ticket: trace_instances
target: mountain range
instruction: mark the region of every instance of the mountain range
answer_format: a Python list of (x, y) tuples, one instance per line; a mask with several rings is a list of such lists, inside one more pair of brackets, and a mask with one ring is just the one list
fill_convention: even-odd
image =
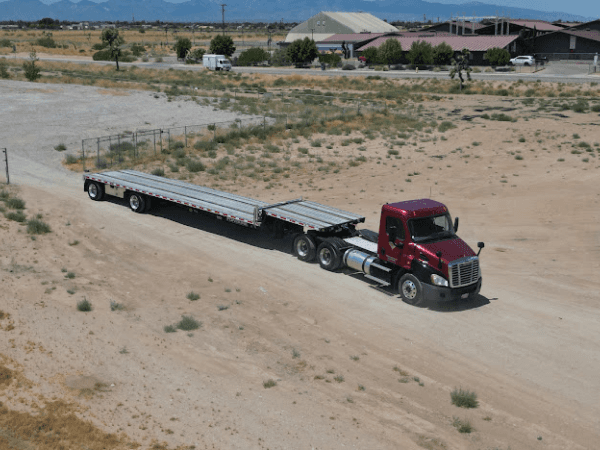
[[(403, 20), (423, 20), (423, 15), (432, 21), (445, 20), (458, 13), (469, 15), (474, 13), (478, 16), (496, 15), (508, 9), (504, 6), (474, 2), (459, 4), (444, 4), (414, 0), (308, 0), (299, 3), (293, 0), (229, 0), (226, 7), (225, 18), (226, 22), (269, 21), (301, 22), (321, 11), (367, 12), (388, 21)], [(75, 3), (68, 0), (62, 0), (48, 5), (36, 0), (7, 0), (0, 3), (0, 21), (35, 21), (47, 17), (64, 21), (131, 21), (131, 20), (152, 22), (158, 20), (165, 22), (221, 22), (221, 2), (216, 0), (191, 0), (181, 3), (172, 3), (161, 0), (109, 0), (100, 4), (85, 0)], [(510, 18), (574, 21), (587, 21), (593, 18), (561, 12), (547, 12), (521, 8), (510, 8)]]

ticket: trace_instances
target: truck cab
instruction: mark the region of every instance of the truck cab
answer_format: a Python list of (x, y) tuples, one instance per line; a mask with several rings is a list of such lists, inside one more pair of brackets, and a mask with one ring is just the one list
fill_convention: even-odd
[[(479, 292), (482, 283), (478, 256), (456, 233), (458, 226), (458, 217), (453, 225), (450, 214), (446, 206), (436, 201), (428, 199), (421, 199), (387, 204), (382, 207), (377, 246), (377, 256), (383, 262), (397, 267), (398, 274), (396, 284), (400, 295), (411, 303), (417, 303), (425, 298), (437, 301), (450, 301), (468, 297)], [(478, 243), (479, 249), (483, 248), (483, 243)]]

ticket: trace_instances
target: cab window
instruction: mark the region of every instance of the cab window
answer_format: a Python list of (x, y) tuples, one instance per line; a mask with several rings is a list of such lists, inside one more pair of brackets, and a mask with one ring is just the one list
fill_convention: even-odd
[(399, 218), (391, 217), (386, 217), (386, 233), (388, 237), (388, 241), (392, 242), (396, 239), (404, 240), (405, 238), (404, 228), (402, 222)]

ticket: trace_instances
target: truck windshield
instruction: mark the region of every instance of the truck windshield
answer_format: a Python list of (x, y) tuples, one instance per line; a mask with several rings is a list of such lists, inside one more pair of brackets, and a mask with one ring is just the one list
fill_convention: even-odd
[(438, 240), (455, 236), (451, 221), (450, 214), (445, 214), (409, 220), (409, 227), (413, 241), (416, 242), (422, 242), (432, 240)]
[(226, 60), (220, 60), (220, 64), (230, 65), (228, 64), (230, 64), (229, 60), (225, 59)]

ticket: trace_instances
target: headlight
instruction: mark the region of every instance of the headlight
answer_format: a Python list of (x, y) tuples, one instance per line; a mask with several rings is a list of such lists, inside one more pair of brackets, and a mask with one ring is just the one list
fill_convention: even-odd
[(444, 278), (438, 275), (434, 274), (431, 275), (431, 280), (432, 284), (439, 286), (448, 286), (448, 281)]

